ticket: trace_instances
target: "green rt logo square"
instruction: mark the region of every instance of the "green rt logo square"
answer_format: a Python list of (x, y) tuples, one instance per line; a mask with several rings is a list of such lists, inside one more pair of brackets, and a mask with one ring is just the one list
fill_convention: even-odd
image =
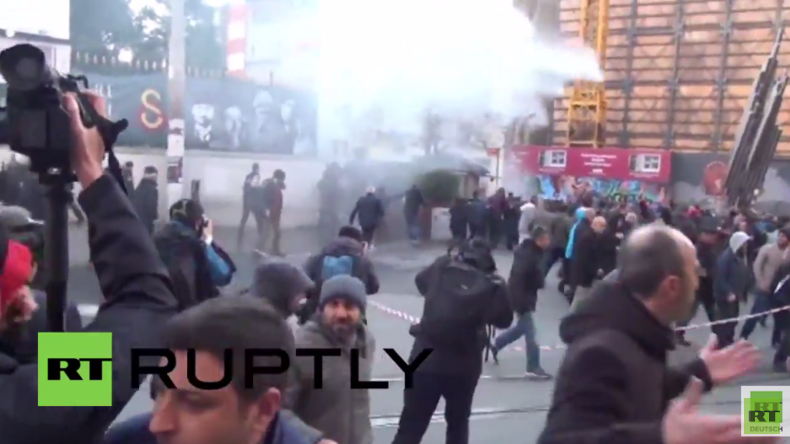
[(82, 332), (78, 333), (38, 333), (38, 405), (50, 407), (70, 407), (74, 406), (97, 407), (108, 407), (112, 405), (112, 386), (113, 382), (112, 365), (112, 355), (113, 345), (111, 333)]
[(778, 387), (742, 387), (743, 404), (743, 435), (765, 435), (782, 436), (784, 433), (782, 424), (783, 420), (782, 408), (783, 398), (783, 391)]

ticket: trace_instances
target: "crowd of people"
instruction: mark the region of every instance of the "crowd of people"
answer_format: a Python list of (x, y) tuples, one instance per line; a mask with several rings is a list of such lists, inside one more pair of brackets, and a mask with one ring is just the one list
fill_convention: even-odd
[[(139, 199), (140, 188), (120, 183), (103, 171), (104, 146), (95, 129), (83, 128), (74, 96), (65, 97), (74, 139), (73, 166), (82, 189), (78, 201), (88, 223), (91, 260), (105, 299), (94, 320), (83, 327), (74, 306), (67, 307), (69, 330), (113, 333), (113, 407), (38, 407), (35, 333), (46, 330), (45, 297), (34, 282), (41, 260), (39, 226), (26, 210), (4, 209), (0, 217), (0, 444), (43, 444), (60, 442), (122, 444), (166, 443), (173, 444), (372, 444), (370, 391), (351, 389), (350, 379), (371, 379), (378, 345), (367, 320), (368, 297), (381, 289), (369, 252), (380, 211), (373, 190), (361, 198), (351, 216), (361, 227), (341, 226), (332, 240), (299, 267), (279, 257), (276, 233), (271, 255), (259, 254), (252, 283), (237, 295), (221, 293), (236, 272), (236, 265), (214, 238), (212, 223), (197, 200), (185, 199), (171, 205), (166, 226), (155, 230)], [(790, 229), (780, 220), (740, 211), (720, 218), (697, 207), (685, 209), (641, 203), (611, 202), (583, 194), (578, 202), (547, 211), (537, 199), (524, 203), (500, 190), (492, 198), (458, 202), (450, 217), (456, 243), (415, 276), (416, 291), (425, 298), (421, 321), (409, 329), (413, 339), (409, 361), (422, 360), (406, 390), (394, 444), (421, 443), (440, 399), (444, 398), (447, 444), (468, 444), (472, 405), (487, 348), (497, 362), (500, 351), (521, 337), (526, 337), (526, 375), (543, 381), (553, 377), (541, 367), (534, 316), (549, 273), (556, 267), (562, 275), (559, 286), (570, 306), (558, 332), (569, 348), (555, 377), (553, 399), (539, 444), (618, 443), (711, 444), (777, 442), (770, 438), (741, 436), (741, 415), (708, 415), (697, 410), (700, 394), (754, 370), (760, 352), (746, 340), (735, 340), (739, 302), (755, 294), (754, 315), (739, 333), (747, 339), (765, 311), (790, 305), (790, 262), (786, 254)], [(113, 424), (136, 391), (128, 359), (133, 349), (163, 347), (173, 350), (177, 361), (169, 375), (176, 388), (152, 380), (153, 411)], [(245, 182), (245, 219), (251, 213), (259, 224), (278, 225), (285, 179), (281, 170), (264, 180), (255, 166)], [(713, 340), (703, 348), (699, 358), (677, 369), (667, 365), (667, 353), (679, 344), (688, 345), (682, 327), (687, 326), (701, 304), (715, 325)], [(281, 349), (294, 363), (287, 372), (244, 374), (244, 365), (225, 366), (225, 349), (239, 356), (250, 349)], [(790, 327), (783, 310), (773, 313), (776, 370), (785, 372), (790, 340)], [(493, 252), (503, 237), (515, 256), (507, 279), (499, 273)], [(405, 215), (413, 236), (422, 197), (416, 187), (406, 193)], [(319, 372), (312, 357), (297, 356), (296, 349), (341, 349)], [(229, 367), (231, 384), (215, 391), (195, 387), (190, 380), (219, 381)], [(97, 109), (104, 109), (101, 98), (92, 97)], [(142, 364), (157, 365), (154, 357)]]

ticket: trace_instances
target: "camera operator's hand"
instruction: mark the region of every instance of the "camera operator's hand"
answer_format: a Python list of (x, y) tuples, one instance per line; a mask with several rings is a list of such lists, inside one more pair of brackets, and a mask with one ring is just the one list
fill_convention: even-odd
[(209, 240), (213, 240), (213, 224), (212, 220), (207, 218), (206, 220), (205, 218), (205, 224), (202, 231), (202, 238), (205, 242), (209, 243)]
[[(105, 153), (104, 143), (96, 127), (89, 129), (85, 128), (81, 120), (78, 102), (76, 97), (72, 92), (65, 96), (64, 102), (71, 121), (71, 128), (73, 140), (72, 166), (83, 189), (87, 189), (90, 185), (102, 176), (103, 172), (102, 164)], [(85, 95), (99, 114), (105, 116), (105, 103), (103, 99), (94, 93), (86, 92)]]

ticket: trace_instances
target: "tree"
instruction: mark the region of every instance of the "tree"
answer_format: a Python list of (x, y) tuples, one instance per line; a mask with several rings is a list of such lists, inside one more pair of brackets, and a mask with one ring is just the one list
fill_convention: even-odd
[(85, 52), (97, 55), (117, 55), (120, 50), (126, 47), (134, 48), (141, 42), (143, 36), (135, 23), (134, 16), (127, 0), (71, 0), (71, 12), (70, 23), (72, 47), (76, 52)]
[[(221, 28), (215, 25), (215, 17), (216, 9), (205, 4), (200, 0), (185, 0), (186, 21), (187, 25), (186, 34), (186, 66), (209, 69), (223, 69), (225, 65), (225, 51), (221, 37)], [(168, 42), (171, 26), (169, 0), (157, 0), (159, 7), (149, 7), (143, 8), (134, 20), (137, 30), (145, 37), (132, 49), (138, 58), (150, 60), (159, 60), (167, 58), (168, 52)], [(166, 11), (166, 14), (158, 14), (157, 11)]]

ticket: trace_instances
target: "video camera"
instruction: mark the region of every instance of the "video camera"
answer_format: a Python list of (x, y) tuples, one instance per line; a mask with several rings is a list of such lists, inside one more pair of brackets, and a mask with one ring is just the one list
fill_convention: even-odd
[(5, 111), (8, 122), (8, 138), (11, 151), (27, 156), (30, 160), (30, 170), (38, 175), (40, 182), (47, 187), (48, 211), (44, 230), (45, 266), (49, 274), (46, 285), (47, 301), (47, 314), (51, 331), (63, 331), (69, 261), (68, 256), (68, 206), (72, 199), (69, 185), (77, 179), (70, 165), (74, 138), (72, 134), (70, 118), (64, 103), (66, 93), (74, 93), (77, 99), (82, 123), (87, 128), (96, 128), (102, 138), (107, 152), (110, 172), (124, 189), (120, 164), (111, 150), (118, 136), (129, 125), (125, 119), (114, 122), (102, 116), (93, 106), (86, 93), (88, 82), (84, 76), (64, 75), (48, 65), (44, 52), (35, 46), (28, 44), (18, 44), (0, 52), (0, 74), (7, 83), (6, 107), (0, 110)]

